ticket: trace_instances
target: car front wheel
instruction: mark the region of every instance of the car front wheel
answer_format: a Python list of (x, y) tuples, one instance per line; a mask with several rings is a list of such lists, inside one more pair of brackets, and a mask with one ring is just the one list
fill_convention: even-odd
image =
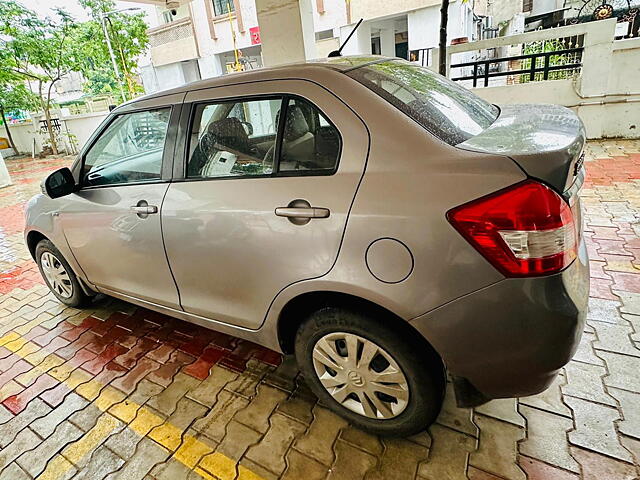
[(83, 291), (75, 274), (59, 250), (48, 240), (44, 239), (39, 242), (36, 247), (36, 258), (38, 266), (42, 276), (50, 290), (56, 297), (61, 302), (72, 307), (81, 307), (88, 303), (90, 299)]
[(342, 308), (326, 307), (311, 314), (303, 323), (297, 332), (295, 349), (298, 364), (315, 394), (328, 406), (355, 425), (372, 433), (391, 436), (405, 436), (421, 431), (435, 421), (442, 404), (445, 381), (442, 363), (428, 345), (388, 327), (386, 322), (372, 314), (367, 314)]

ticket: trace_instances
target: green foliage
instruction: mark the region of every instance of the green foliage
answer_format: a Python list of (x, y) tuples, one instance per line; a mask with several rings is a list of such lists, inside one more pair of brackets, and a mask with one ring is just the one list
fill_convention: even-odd
[[(118, 84), (112, 64), (102, 26), (103, 14), (117, 9), (115, 2), (111, 0), (79, 0), (79, 2), (89, 13), (91, 20), (79, 24), (74, 36), (74, 43), (81, 59), (78, 63), (76, 69), (81, 72), (87, 80), (85, 87), (86, 91), (93, 94), (105, 93), (120, 96)], [(129, 99), (143, 89), (134, 78), (137, 64), (137, 58), (147, 49), (149, 41), (146, 32), (148, 27), (144, 21), (144, 13), (133, 14), (129, 12), (110, 13), (105, 18), (108, 32), (122, 81), (125, 84)]]
[(38, 108), (38, 96), (29, 90), (24, 83), (10, 84), (12, 83), (0, 81), (0, 107), (7, 115), (16, 116), (21, 112), (26, 112)]
[(76, 58), (68, 40), (73, 34), (75, 27), (73, 20), (68, 13), (61, 9), (54, 9), (54, 17), (39, 18), (35, 13), (13, 0), (0, 2), (0, 61), (8, 72), (6, 76), (44, 82), (55, 82), (62, 76), (72, 70)]
[[(563, 51), (569, 48), (562, 39), (547, 40), (534, 42), (523, 45), (523, 54), (528, 54)], [(567, 65), (580, 62), (576, 58), (576, 53), (550, 55), (549, 62), (549, 66)], [(570, 78), (576, 73), (575, 70), (557, 70), (548, 72), (548, 80), (565, 79)], [(531, 68), (532, 59), (521, 60), (520, 68), (524, 70)], [(536, 57), (536, 68), (544, 68), (544, 57)], [(520, 83), (526, 83), (531, 81), (529, 74), (522, 74), (520, 77)], [(534, 81), (540, 81), (544, 80), (543, 72), (539, 72), (535, 74)]]

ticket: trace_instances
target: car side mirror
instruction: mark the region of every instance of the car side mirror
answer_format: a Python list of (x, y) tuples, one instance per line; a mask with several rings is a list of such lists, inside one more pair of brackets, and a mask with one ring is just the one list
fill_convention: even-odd
[(43, 193), (53, 199), (65, 196), (76, 191), (76, 184), (71, 171), (68, 167), (64, 167), (53, 172), (43, 181), (42, 186)]

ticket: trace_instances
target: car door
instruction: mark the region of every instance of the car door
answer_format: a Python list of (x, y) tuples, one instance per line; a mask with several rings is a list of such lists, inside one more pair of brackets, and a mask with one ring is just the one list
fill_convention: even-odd
[(184, 150), (185, 167), (173, 175), (185, 177), (170, 184), (163, 207), (162, 224), (168, 259), (179, 289), (183, 309), (191, 314), (251, 329), (259, 328), (272, 301), (281, 290), (292, 283), (326, 274), (337, 258), (350, 207), (365, 167), (369, 138), (364, 124), (345, 104), (324, 88), (302, 80), (283, 80), (208, 89), (187, 94), (185, 106), (191, 105), (191, 115), (183, 115), (186, 143)]
[[(169, 184), (173, 156), (175, 128), (170, 126), (179, 119), (180, 104), (161, 103), (152, 107), (136, 108), (136, 104), (113, 117), (82, 155), (79, 171), (80, 190), (66, 197), (59, 216), (70, 248), (89, 281), (106, 293), (114, 292), (130, 297), (179, 309), (178, 293), (169, 268), (163, 246), (159, 212)], [(167, 98), (167, 102), (179, 100)]]

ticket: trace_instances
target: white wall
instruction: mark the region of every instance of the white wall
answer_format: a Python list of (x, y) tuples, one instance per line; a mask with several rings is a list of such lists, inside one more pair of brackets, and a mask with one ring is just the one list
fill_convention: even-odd
[[(54, 113), (52, 117), (60, 119), (62, 125), (59, 137), (59, 147), (64, 150), (70, 152), (74, 150), (70, 144), (70, 139), (66, 132), (71, 134), (75, 143), (75, 149), (80, 150), (96, 129), (108, 114), (108, 112), (98, 112), (86, 114), (65, 116)], [(36, 143), (36, 149), (35, 153), (38, 154), (42, 151), (42, 143), (48, 139), (48, 134), (45, 132), (40, 132), (38, 121), (43, 117), (39, 116), (34, 116), (34, 121), (9, 126), (13, 138), (19, 153), (28, 154), (30, 155), (32, 151), (34, 138)], [(6, 130), (3, 125), (0, 129), (0, 137), (7, 137)], [(7, 157), (7, 150), (2, 150), (3, 154)]]
[[(439, 42), (440, 14), (440, 6), (439, 5), (408, 12), (409, 50), (414, 50), (437, 47)], [(470, 2), (464, 3), (458, 1), (450, 4), (448, 11), (449, 17), (447, 28), (447, 41), (449, 45), (452, 39), (462, 37), (467, 37), (471, 39), (473, 28), (473, 21), (470, 6)]]
[(451, 56), (475, 52), (483, 49), (567, 36), (584, 34), (584, 47), (581, 72), (579, 78), (507, 85), (473, 89), (474, 93), (493, 103), (502, 104), (545, 103), (559, 104), (573, 109), (585, 123), (588, 138), (622, 137), (627, 138), (640, 138), (640, 42), (640, 38), (613, 41), (616, 19), (610, 19), (547, 30), (543, 30), (451, 47), (447, 49), (449, 64)]

